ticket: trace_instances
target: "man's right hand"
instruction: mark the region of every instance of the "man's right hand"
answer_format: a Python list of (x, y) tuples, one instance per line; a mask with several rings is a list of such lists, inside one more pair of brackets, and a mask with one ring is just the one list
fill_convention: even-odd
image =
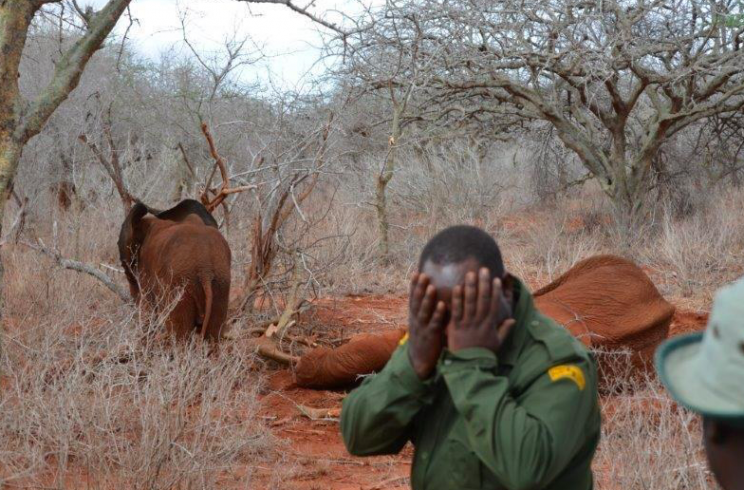
[(446, 307), (443, 301), (436, 302), (436, 288), (430, 284), (429, 278), (424, 274), (418, 273), (413, 276), (411, 283), (409, 301), (409, 357), (413, 368), (421, 380), (429, 378), (433, 373), (443, 347), (443, 336)]

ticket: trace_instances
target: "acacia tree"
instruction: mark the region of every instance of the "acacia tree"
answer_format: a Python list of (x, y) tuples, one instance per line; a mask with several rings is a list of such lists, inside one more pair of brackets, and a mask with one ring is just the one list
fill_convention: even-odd
[[(110, 0), (101, 10), (94, 12), (89, 9), (85, 11), (78, 9), (85, 26), (83, 34), (62, 56), (47, 87), (32, 100), (25, 100), (21, 93), (19, 85), (19, 67), (30, 27), (36, 14), (48, 4), (59, 4), (59, 0), (0, 1), (0, 234), (2, 230), (1, 218), (16, 175), (24, 146), (41, 131), (48, 119), (77, 85), (89, 59), (100, 47), (132, 0)], [(2, 264), (0, 260), (0, 287), (2, 284)]]
[[(659, 151), (663, 144), (690, 125), (714, 116), (737, 113), (744, 105), (744, 53), (741, 49), (744, 21), (737, 15), (734, 1), (670, 0), (639, 1), (525, 0), (422, 0), (401, 2), (410, 6), (406, 17), (414, 16), (426, 42), (421, 48), (444, 51), (426, 87), (426, 98), (439, 102), (433, 106), (441, 113), (459, 112), (505, 114), (549, 122), (564, 145), (576, 154), (591, 178), (596, 179), (619, 211), (627, 230), (644, 218), (646, 198), (653, 186), (652, 169), (659, 168)], [(403, 10), (385, 10), (374, 19), (378, 30), (404, 20), (395, 15)]]
[[(100, 47), (132, 0), (111, 0), (100, 10), (95, 12), (90, 9), (83, 11), (74, 3), (75, 9), (85, 23), (84, 33), (62, 56), (47, 87), (32, 100), (25, 100), (21, 93), (19, 85), (19, 69), (29, 30), (37, 13), (48, 4), (59, 4), (61, 0), (16, 0), (0, 2), (0, 237), (2, 233), (2, 221), (7, 200), (11, 193), (24, 147), (30, 139), (37, 135), (54, 112), (76, 87), (89, 60)], [(4, 268), (0, 257), (0, 317), (4, 312), (2, 293)]]

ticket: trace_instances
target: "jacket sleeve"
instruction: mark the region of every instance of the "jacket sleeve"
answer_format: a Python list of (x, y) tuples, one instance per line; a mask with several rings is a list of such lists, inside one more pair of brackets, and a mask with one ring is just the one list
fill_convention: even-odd
[[(497, 358), (493, 352), (482, 348), (473, 348), (447, 354), (440, 369), (457, 410), (463, 419), (470, 447), (508, 490), (543, 489), (562, 472), (590, 438), (595, 436), (600, 426), (597, 411), (596, 371), (590, 361), (580, 358), (552, 370), (546, 365), (546, 371), (534, 380), (526, 391), (516, 399), (510, 393), (510, 385), (507, 377), (496, 375)], [(596, 420), (597, 431), (587, 432), (587, 421)]]
[(392, 454), (398, 453), (411, 438), (413, 419), (422, 408), (433, 400), (431, 381), (421, 381), (411, 366), (408, 354), (408, 344), (397, 348), (383, 370), (369, 377), (355, 390), (350, 393), (343, 401), (340, 425), (345, 446), (350, 453), (357, 456)]

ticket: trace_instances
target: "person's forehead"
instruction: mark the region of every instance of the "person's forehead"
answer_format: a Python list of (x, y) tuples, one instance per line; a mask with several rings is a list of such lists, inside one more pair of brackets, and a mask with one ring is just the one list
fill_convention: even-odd
[(452, 263), (438, 264), (431, 261), (426, 261), (423, 265), (421, 272), (427, 275), (430, 279), (432, 284), (438, 289), (452, 289), (457, 285), (463, 283), (465, 275), (471, 271), (476, 272), (479, 267), (478, 261), (474, 258), (469, 258), (464, 261), (456, 263)]

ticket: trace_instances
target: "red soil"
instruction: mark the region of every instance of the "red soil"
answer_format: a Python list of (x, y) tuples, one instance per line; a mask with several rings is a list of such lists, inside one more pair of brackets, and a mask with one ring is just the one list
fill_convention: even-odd
[[(407, 488), (412, 449), (409, 444), (400, 455), (366, 458), (353, 457), (347, 453), (340, 435), (337, 418), (345, 392), (302, 389), (294, 384), (292, 373), (286, 369), (268, 373), (268, 382), (262, 393), (260, 415), (280, 441), (279, 450), (286, 460), (276, 463), (287, 468), (259, 467), (255, 488), (279, 488), (290, 490), (382, 490)], [(324, 298), (316, 301), (313, 309), (303, 314), (292, 334), (317, 340), (322, 345), (337, 345), (356, 334), (389, 332), (406, 326), (406, 310), (407, 298), (399, 296), (348, 296), (339, 298)], [(676, 313), (670, 329), (670, 336), (702, 330), (707, 322), (707, 313), (682, 310)], [(329, 420), (312, 420), (301, 412), (302, 407), (328, 410)], [(22, 328), (22, 323), (5, 318), (6, 332)], [(278, 471), (285, 476), (279, 487), (272, 483), (272, 476)], [(80, 325), (71, 325), (67, 334), (74, 335), (80, 330)], [(0, 389), (7, 383), (7, 379), (0, 378)]]
[[(290, 481), (287, 488), (336, 490), (349, 489), (362, 490), (407, 488), (407, 477), (410, 470), (411, 449), (408, 445), (403, 453), (393, 457), (356, 458), (348, 455), (341, 439), (337, 421), (312, 420), (302, 414), (298, 406), (329, 410), (333, 416), (338, 416), (344, 392), (307, 390), (295, 386), (290, 371), (279, 371), (272, 374), (269, 381), (269, 391), (262, 399), (262, 415), (268, 419), (276, 436), (288, 443), (290, 459), (300, 465), (297, 476)], [(349, 296), (341, 298), (327, 298), (317, 301), (315, 309), (304, 318), (314, 325), (302, 328), (312, 334), (320, 334), (319, 324), (324, 330), (324, 336), (347, 338), (360, 333), (377, 333), (405, 327), (406, 297), (376, 296), (361, 297)], [(674, 336), (704, 329), (708, 314), (682, 310), (675, 314), (669, 334)]]
[[(287, 459), (295, 465), (295, 476), (286, 484), (288, 489), (361, 490), (407, 488), (407, 478), (410, 470), (411, 448), (407, 447), (402, 454), (390, 457), (355, 458), (346, 452), (338, 427), (337, 416), (344, 393), (300, 389), (293, 383), (291, 373), (286, 370), (272, 373), (269, 380), (269, 393), (263, 396), (261, 415), (268, 420), (274, 434), (288, 443)], [(311, 420), (300, 411), (304, 407), (329, 410), (330, 420)]]

